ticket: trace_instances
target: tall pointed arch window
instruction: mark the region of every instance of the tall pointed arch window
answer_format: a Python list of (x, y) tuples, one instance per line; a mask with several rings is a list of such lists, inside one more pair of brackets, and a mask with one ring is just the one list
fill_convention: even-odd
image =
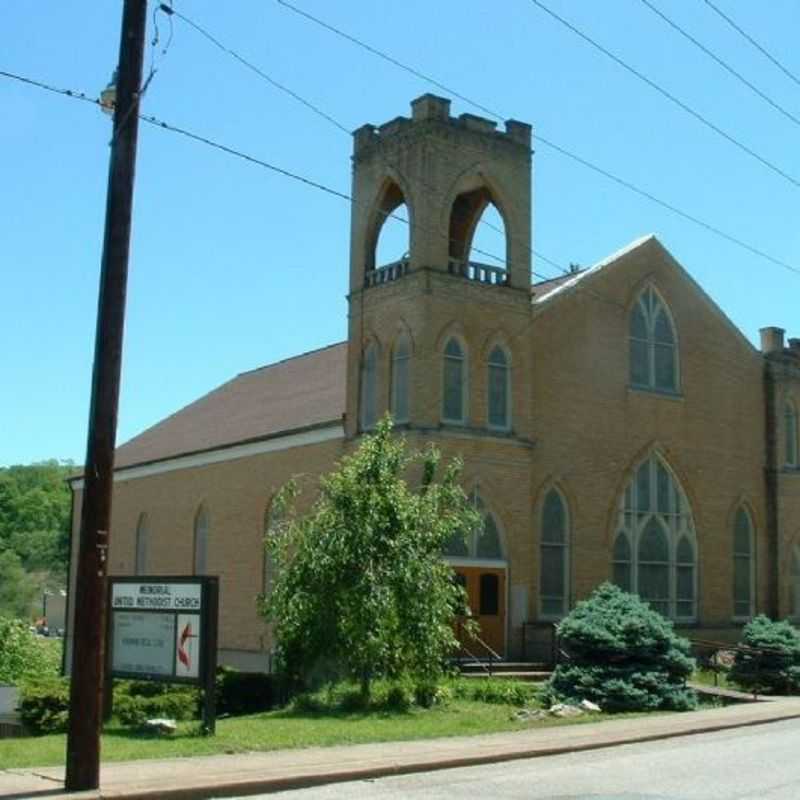
[(199, 508), (195, 517), (194, 528), (193, 564), (194, 574), (199, 575), (207, 574), (208, 558), (209, 516), (206, 508), (204, 505)]
[(612, 579), (623, 589), (637, 594), (665, 616), (685, 622), (696, 620), (697, 591), (696, 538), (691, 511), (686, 496), (675, 476), (660, 456), (654, 453), (639, 466), (621, 496), (618, 504), (617, 529), (612, 549)]
[(455, 534), (444, 546), (443, 554), (448, 557), (456, 559), (466, 558), (471, 559), (501, 560), (505, 558), (502, 538), (497, 520), (492, 512), (487, 509), (483, 501), (477, 492), (473, 492), (470, 499), (481, 518), (480, 524), (465, 536), (460, 533)]
[(408, 334), (402, 333), (396, 341), (392, 353), (391, 384), (391, 412), (395, 423), (404, 423), (409, 421), (409, 372), (411, 349)]
[(263, 550), (262, 575), (262, 589), (265, 599), (269, 597), (274, 587), (277, 570), (274, 557), (267, 546), (268, 539), (277, 534), (283, 521), (283, 512), (273, 501), (264, 513), (262, 546)]
[(462, 425), (466, 419), (466, 385), (467, 367), (465, 350), (457, 338), (451, 337), (446, 343), (443, 356), (443, 388), (442, 415), (443, 421)]
[(678, 392), (679, 378), (677, 339), (671, 316), (665, 304), (653, 287), (648, 287), (640, 295), (631, 312), (629, 320), (630, 370), (630, 382), (633, 387), (673, 393)]
[(796, 621), (800, 621), (800, 547), (796, 545), (792, 549), (792, 554), (790, 578), (790, 589), (791, 593), (790, 604), (790, 613), (792, 618)]
[(377, 364), (378, 358), (377, 347), (373, 341), (365, 347), (362, 358), (360, 394), (360, 418), (362, 430), (368, 430), (374, 427), (377, 421)]
[(784, 405), (784, 445), (785, 465), (789, 467), (798, 467), (798, 434), (797, 411), (795, 405), (791, 400), (787, 400)]
[(147, 571), (147, 562), (149, 529), (148, 518), (146, 513), (141, 513), (138, 519), (135, 538), (134, 575), (144, 575)]
[(497, 344), (489, 353), (487, 382), (488, 390), (488, 424), (491, 429), (506, 430), (510, 429), (511, 391), (510, 364), (507, 352)]
[(733, 587), (734, 617), (741, 620), (748, 619), (753, 616), (755, 603), (755, 562), (753, 526), (751, 518), (747, 510), (742, 507), (737, 510), (734, 523), (733, 538)]
[(567, 613), (569, 606), (569, 518), (566, 503), (560, 492), (552, 488), (545, 497), (541, 515), (540, 554), (540, 579), (539, 584), (541, 617), (547, 619), (559, 619)]

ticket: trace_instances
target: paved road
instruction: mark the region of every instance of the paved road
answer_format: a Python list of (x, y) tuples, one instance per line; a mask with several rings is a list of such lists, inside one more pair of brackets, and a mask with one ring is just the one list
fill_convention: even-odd
[(320, 787), (260, 796), (271, 800), (330, 800), (343, 798), (451, 800), (455, 798), (499, 798), (539, 800), (798, 800), (800, 796), (800, 719), (784, 722), (642, 744), (621, 746), (582, 753), (508, 762), (501, 764), (439, 771)]

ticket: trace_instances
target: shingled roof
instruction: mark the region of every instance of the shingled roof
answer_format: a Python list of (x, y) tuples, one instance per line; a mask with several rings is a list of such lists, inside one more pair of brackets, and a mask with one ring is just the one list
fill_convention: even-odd
[(241, 374), (121, 445), (116, 452), (115, 467), (119, 469), (268, 438), (280, 433), (299, 430), (341, 421), (345, 408), (347, 342), (342, 342)]

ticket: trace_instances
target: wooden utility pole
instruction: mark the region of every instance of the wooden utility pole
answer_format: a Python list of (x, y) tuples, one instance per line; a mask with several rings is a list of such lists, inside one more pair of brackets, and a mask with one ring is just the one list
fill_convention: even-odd
[(100, 754), (104, 674), (106, 600), (105, 579), (107, 563), (122, 349), (139, 108), (146, 23), (147, 0), (124, 0), (108, 183), (104, 240), (101, 267), (92, 386), (75, 591), (69, 722), (67, 744), (66, 789), (71, 792), (99, 788)]

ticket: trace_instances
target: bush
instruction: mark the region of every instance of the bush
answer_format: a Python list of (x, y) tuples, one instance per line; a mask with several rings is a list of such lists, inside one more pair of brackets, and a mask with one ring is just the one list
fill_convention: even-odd
[(16, 684), (28, 677), (35, 678), (56, 677), (60, 666), (59, 649), (53, 642), (34, 635), (23, 621), (6, 617), (0, 617), (0, 672), (0, 684)]
[(454, 683), (453, 692), (457, 698), (492, 704), (523, 706), (530, 704), (536, 700), (539, 691), (536, 685), (513, 680), (491, 678), (485, 679), (462, 678)]
[(759, 615), (745, 626), (740, 644), (747, 647), (768, 650), (761, 654), (737, 652), (729, 678), (742, 687), (765, 694), (794, 694), (800, 692), (800, 632), (787, 621), (773, 621), (763, 615)]
[(142, 726), (147, 719), (158, 718), (166, 718), (180, 721), (198, 718), (201, 699), (201, 692), (192, 686), (146, 681), (115, 681), (113, 712), (122, 724), (135, 727)]
[(624, 592), (610, 583), (603, 583), (587, 600), (580, 603), (557, 627), (560, 640), (569, 657), (568, 661), (557, 666), (546, 688), (556, 700), (579, 702), (584, 699), (597, 703), (603, 710), (614, 712), (657, 709), (688, 710), (697, 707), (696, 694), (684, 684), (694, 669), (694, 662), (689, 655), (689, 642), (675, 634), (672, 624), (636, 596)]
[(273, 674), (240, 672), (227, 667), (221, 667), (217, 669), (216, 682), (216, 692), (217, 714), (242, 715), (268, 710), (279, 704), (285, 693), (282, 682)]
[(19, 713), (22, 721), (33, 734), (63, 733), (67, 726), (69, 703), (69, 683), (67, 679), (52, 677), (26, 681), (21, 684)]

